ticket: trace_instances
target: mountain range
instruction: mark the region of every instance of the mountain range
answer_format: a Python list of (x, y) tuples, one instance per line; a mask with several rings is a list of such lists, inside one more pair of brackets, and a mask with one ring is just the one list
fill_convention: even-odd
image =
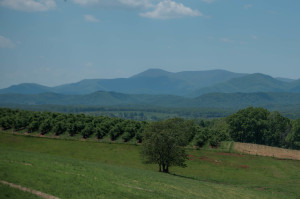
[(37, 84), (25, 83), (8, 87), (4, 89), (0, 89), (0, 94), (31, 94), (52, 93), (68, 95), (85, 95), (100, 91), (116, 92), (120, 93), (133, 94), (167, 95), (173, 95), (195, 97), (209, 93), (235, 93), (240, 92), (244, 93), (267, 92), (287, 92), (300, 93), (300, 80), (295, 80), (284, 78), (274, 78), (270, 76), (258, 73), (252, 74), (248, 74), (236, 73), (223, 70), (195, 71), (187, 71), (174, 73), (158, 69), (150, 69), (148, 70), (128, 78), (104, 79), (88, 79), (73, 83), (53, 87), (49, 87)]
[(101, 91), (85, 95), (68, 95), (53, 93), (29, 94), (0, 94), (0, 106), (15, 104), (26, 105), (44, 105), (48, 104), (59, 105), (77, 105), (100, 106), (136, 106), (140, 105), (154, 107), (177, 107), (218, 108), (229, 108), (233, 109), (242, 108), (249, 106), (259, 106), (268, 108), (277, 107), (283, 108), (286, 107), (295, 106), (299, 107), (300, 103), (300, 93), (214, 93), (204, 94), (195, 98), (190, 98), (172, 95), (156, 95), (134, 94), (126, 94), (111, 92)]
[(174, 73), (158, 69), (150, 69), (128, 78), (106, 79), (89, 79), (74, 83), (51, 87), (27, 83), (16, 85), (0, 90), (0, 105), (3, 106), (14, 104), (25, 105), (44, 105), (48, 104), (59, 105), (77, 105), (100, 106), (133, 106), (140, 105), (144, 106), (173, 107), (193, 107), (226, 108), (235, 109), (250, 106), (260, 106), (268, 108), (300, 107), (300, 80), (294, 80), (283, 78), (275, 78), (261, 73), (249, 74), (235, 73), (223, 70), (199, 71), (189, 71)]

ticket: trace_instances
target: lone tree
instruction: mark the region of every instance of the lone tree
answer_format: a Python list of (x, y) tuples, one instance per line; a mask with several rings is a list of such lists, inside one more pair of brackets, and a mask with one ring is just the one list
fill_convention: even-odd
[(184, 148), (192, 138), (194, 135), (194, 126), (192, 122), (176, 118), (163, 121), (154, 122), (148, 125), (144, 132), (142, 146), (142, 155), (146, 163), (153, 164), (151, 163), (158, 164), (160, 173), (161, 172), (169, 173), (169, 166), (175, 166), (186, 167), (185, 160), (187, 159), (187, 155)]

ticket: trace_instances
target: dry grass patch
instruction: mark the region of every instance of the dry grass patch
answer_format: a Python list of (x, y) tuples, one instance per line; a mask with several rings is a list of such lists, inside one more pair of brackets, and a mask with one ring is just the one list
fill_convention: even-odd
[(292, 150), (274, 147), (267, 146), (263, 145), (254, 144), (244, 143), (235, 142), (233, 148), (236, 151), (247, 154), (255, 155), (268, 156), (283, 159), (291, 159), (300, 160), (300, 151), (296, 150)]

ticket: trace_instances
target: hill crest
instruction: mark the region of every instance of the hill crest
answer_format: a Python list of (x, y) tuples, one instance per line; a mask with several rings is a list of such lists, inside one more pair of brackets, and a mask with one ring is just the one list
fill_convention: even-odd
[(270, 76), (258, 73), (248, 74), (236, 73), (224, 70), (190, 71), (174, 72), (170, 72), (160, 69), (152, 68), (128, 78), (104, 79), (85, 79), (78, 82), (52, 87), (43, 86), (38, 84), (32, 84), (26, 83), (12, 86), (4, 89), (0, 89), (0, 93), (38, 94), (48, 92), (71, 95), (83, 95), (93, 93), (99, 91), (110, 91), (131, 94), (172, 95), (196, 97), (206, 93), (213, 93), (217, 92), (224, 93), (247, 92), (300, 92), (300, 80), (297, 80), (289, 82), (276, 79)]

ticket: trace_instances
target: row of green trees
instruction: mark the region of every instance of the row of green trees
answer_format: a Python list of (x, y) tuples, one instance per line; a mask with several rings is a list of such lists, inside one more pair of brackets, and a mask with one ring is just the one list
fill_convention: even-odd
[(44, 135), (50, 132), (54, 133), (56, 135), (60, 135), (66, 133), (72, 136), (80, 134), (83, 138), (87, 138), (93, 135), (100, 139), (107, 135), (109, 136), (111, 140), (115, 140), (121, 136), (125, 143), (133, 138), (136, 138), (138, 142), (142, 142), (142, 132), (145, 127), (146, 122), (142, 122), (130, 120), (126, 120), (117, 118), (113, 118), (102, 116), (90, 116), (83, 114), (66, 114), (50, 112), (39, 112), (20, 110), (17, 109), (15, 110), (4, 108), (0, 109), (0, 110), (0, 125), (4, 130), (13, 128), (17, 131), (25, 130), (29, 133), (38, 132)]
[[(247, 107), (227, 117), (213, 120), (185, 120), (189, 133), (182, 132), (186, 137), (188, 133), (188, 140), (193, 144), (201, 147), (208, 144), (216, 148), (221, 141), (226, 141), (230, 140), (234, 141), (261, 144), (272, 146), (295, 149), (300, 149), (300, 119), (291, 120), (283, 116), (278, 112), (270, 112), (266, 109), (262, 108)], [(51, 132), (56, 135), (67, 134), (71, 136), (80, 135), (85, 139), (93, 135), (100, 139), (105, 136), (109, 136), (111, 140), (115, 140), (120, 137), (126, 142), (134, 138), (141, 143), (144, 130), (149, 130), (149, 122), (143, 122), (103, 116), (91, 116), (83, 114), (66, 114), (51, 112), (38, 112), (15, 109), (0, 108), (0, 126), (4, 129), (8, 129), (13, 128), (17, 131), (24, 130), (28, 132), (37, 132), (44, 134)], [(156, 133), (162, 130), (156, 126)], [(172, 120), (157, 121), (159, 122), (167, 122)], [(168, 128), (172, 129), (170, 123)]]

